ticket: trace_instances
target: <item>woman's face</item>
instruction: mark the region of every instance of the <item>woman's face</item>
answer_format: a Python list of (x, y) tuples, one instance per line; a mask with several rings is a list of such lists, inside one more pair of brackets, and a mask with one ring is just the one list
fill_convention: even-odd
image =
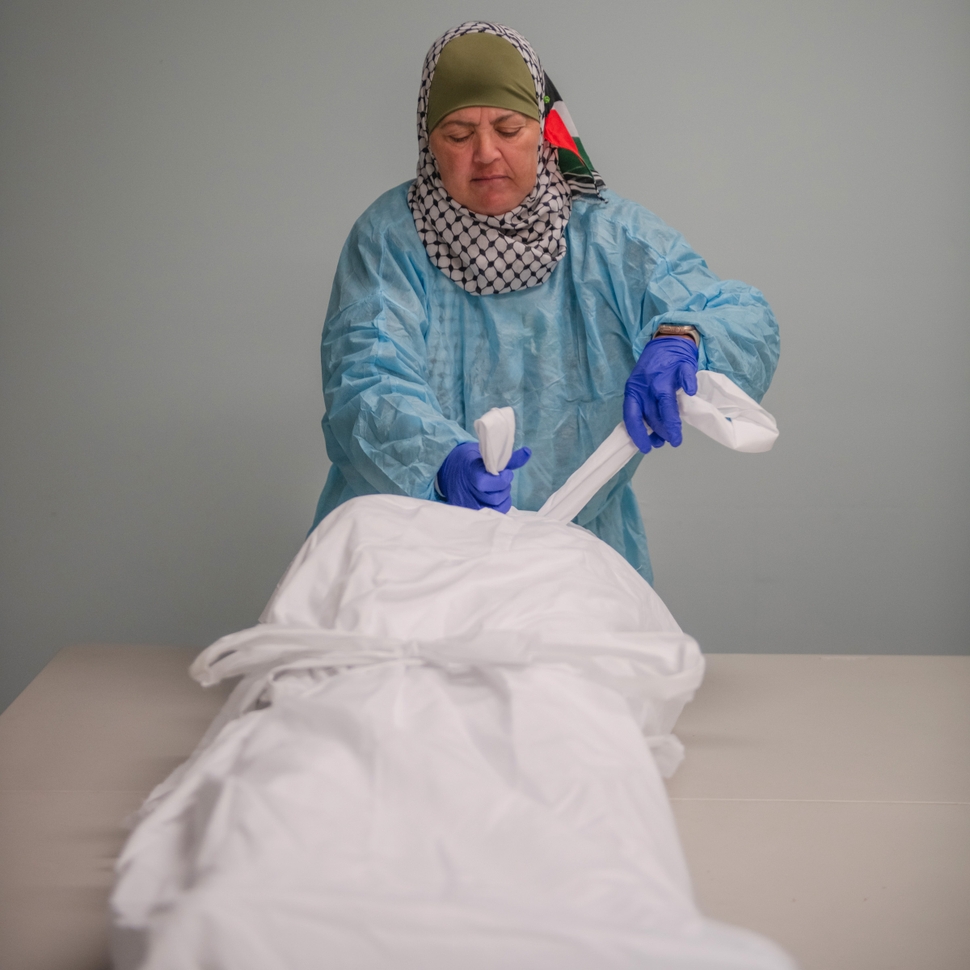
[(456, 202), (474, 212), (485, 215), (501, 215), (518, 206), (534, 188), (537, 175), (537, 161), (541, 134), (539, 122), (509, 109), (486, 107), (470, 107), (457, 110), (446, 116), (431, 133), (429, 141), (445, 189)]

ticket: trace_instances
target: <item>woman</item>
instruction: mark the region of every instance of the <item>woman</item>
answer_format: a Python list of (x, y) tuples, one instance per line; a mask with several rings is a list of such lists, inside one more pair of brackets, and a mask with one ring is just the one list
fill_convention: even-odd
[[(324, 433), (332, 468), (319, 501), (314, 526), (337, 505), (357, 495), (384, 491), (472, 507), (537, 509), (594, 450), (622, 417), (641, 451), (682, 441), (675, 392), (694, 393), (697, 367), (720, 371), (760, 401), (776, 366), (779, 344), (775, 318), (760, 292), (735, 281), (719, 281), (680, 236), (643, 208), (610, 192), (592, 166), (559, 95), (524, 37), (501, 25), (471, 21), (447, 32), (432, 45), (425, 60), (418, 100), (418, 178), (381, 196), (354, 225), (339, 261), (323, 334)], [(619, 551), (648, 581), (653, 582), (643, 525), (630, 481), (639, 462), (631, 462), (575, 519)], [(483, 467), (472, 430), (475, 419), (496, 406), (513, 406), (520, 446), (504, 472), (491, 476)]]

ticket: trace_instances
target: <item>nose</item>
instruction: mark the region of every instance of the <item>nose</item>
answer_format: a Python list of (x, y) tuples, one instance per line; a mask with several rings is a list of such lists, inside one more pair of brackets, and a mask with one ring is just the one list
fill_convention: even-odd
[(484, 167), (490, 165), (501, 157), (496, 133), (486, 127), (476, 132), (475, 138), (473, 159), (476, 165)]

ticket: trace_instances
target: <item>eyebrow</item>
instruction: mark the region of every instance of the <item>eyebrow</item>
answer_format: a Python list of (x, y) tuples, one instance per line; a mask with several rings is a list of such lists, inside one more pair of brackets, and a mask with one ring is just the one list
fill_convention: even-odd
[[(452, 126), (456, 126), (464, 128), (477, 128), (479, 124), (455, 119), (450, 121), (443, 122), (440, 126), (442, 128), (447, 128)], [(516, 111), (511, 111), (500, 116), (490, 123), (494, 126), (506, 122), (519, 116)]]

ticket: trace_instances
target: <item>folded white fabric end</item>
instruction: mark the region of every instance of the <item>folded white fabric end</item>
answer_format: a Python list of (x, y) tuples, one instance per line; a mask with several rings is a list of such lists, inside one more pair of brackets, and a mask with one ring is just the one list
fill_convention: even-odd
[[(679, 390), (677, 396), (682, 420), (731, 450), (749, 453), (769, 451), (779, 435), (775, 418), (724, 375), (710, 371), (699, 371), (697, 375), (698, 391), (692, 397)], [(640, 452), (627, 432), (624, 423), (620, 422), (613, 431), (578, 470), (569, 477), (562, 487), (552, 494), (538, 511), (538, 515), (562, 521), (571, 521), (606, 483)]]

